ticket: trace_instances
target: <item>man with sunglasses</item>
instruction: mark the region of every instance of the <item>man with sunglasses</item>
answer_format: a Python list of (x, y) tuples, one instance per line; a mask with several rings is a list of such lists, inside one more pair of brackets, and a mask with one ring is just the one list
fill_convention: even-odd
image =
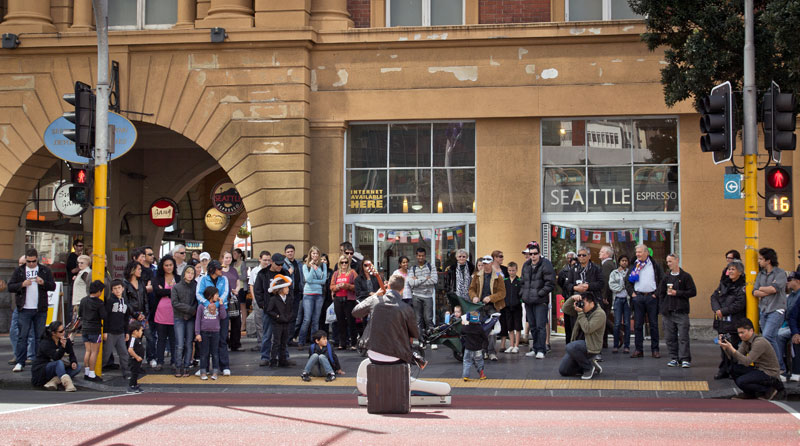
[(172, 255), (175, 260), (175, 274), (181, 277), (187, 265), (186, 258), (186, 248), (183, 244), (175, 245), (171, 252)]
[[(590, 248), (583, 246), (577, 252), (577, 257), (578, 263), (574, 268), (570, 269), (568, 278), (566, 283), (567, 297), (578, 294), (584, 299), (590, 299), (596, 303), (600, 301), (603, 288), (603, 276), (601, 268), (591, 261)], [(573, 325), (572, 331), (575, 332)]]
[(631, 354), (632, 359), (643, 357), (643, 351), (644, 337), (643, 332), (645, 317), (649, 320), (651, 341), (651, 354), (653, 358), (660, 358), (659, 345), (658, 316), (658, 298), (656, 294), (656, 290), (663, 277), (663, 272), (660, 266), (654, 262), (646, 245), (642, 244), (635, 247), (636, 260), (628, 271), (625, 282), (627, 291), (630, 297), (634, 313), (635, 352)]
[(526, 356), (544, 360), (546, 352), (546, 327), (548, 320), (548, 311), (550, 294), (555, 288), (555, 271), (550, 261), (542, 257), (540, 247), (537, 242), (531, 242), (527, 247), (530, 257), (523, 265), (521, 274), (522, 282), (522, 296), (528, 321), (531, 328), (530, 338), (533, 342), (533, 346)]
[(44, 332), (46, 322), (48, 306), (48, 299), (47, 292), (55, 290), (55, 283), (52, 273), (48, 267), (38, 263), (38, 253), (36, 249), (30, 248), (25, 252), (25, 265), (20, 265), (13, 273), (8, 284), (8, 291), (16, 296), (15, 302), (18, 313), (18, 321), (19, 333), (15, 352), (16, 364), (13, 371), (18, 373), (23, 370), (27, 354), (27, 339), (31, 330), (35, 331), (34, 352), (38, 346), (38, 342)]

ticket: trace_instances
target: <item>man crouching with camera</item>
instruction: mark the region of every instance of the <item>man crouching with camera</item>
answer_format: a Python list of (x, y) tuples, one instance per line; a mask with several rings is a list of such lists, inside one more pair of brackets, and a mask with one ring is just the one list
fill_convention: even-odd
[(734, 348), (725, 334), (721, 334), (719, 344), (723, 351), (731, 358), (733, 363), (730, 368), (730, 375), (743, 393), (733, 396), (738, 399), (752, 399), (757, 397), (768, 400), (784, 398), (784, 387), (779, 377), (780, 369), (776, 354), (769, 341), (754, 332), (754, 327), (751, 320), (744, 318), (737, 322), (737, 332), (741, 340), (738, 350)]
[(596, 303), (592, 293), (587, 293), (582, 296), (578, 295), (571, 296), (563, 305), (562, 311), (576, 320), (572, 332), (571, 341), (566, 347), (566, 353), (559, 367), (559, 373), (563, 376), (574, 376), (580, 374), (582, 379), (587, 380), (592, 379), (595, 374), (600, 374), (602, 369), (598, 362), (596, 357), (601, 351), (603, 338), (606, 322), (606, 314)]

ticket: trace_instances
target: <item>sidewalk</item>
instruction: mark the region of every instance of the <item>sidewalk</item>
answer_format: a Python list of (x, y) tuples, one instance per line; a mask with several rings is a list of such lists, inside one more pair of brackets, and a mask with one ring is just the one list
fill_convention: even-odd
[[(453, 395), (597, 396), (660, 398), (725, 398), (735, 394), (735, 386), (732, 380), (713, 380), (719, 361), (719, 347), (708, 340), (692, 340), (693, 363), (690, 369), (666, 367), (668, 360), (666, 345), (661, 345), (662, 358), (632, 358), (621, 353), (612, 355), (610, 348), (603, 352), (603, 373), (592, 380), (584, 381), (579, 378), (563, 378), (558, 373), (558, 366), (564, 354), (564, 337), (553, 337), (552, 350), (544, 360), (525, 357), (526, 347), (517, 354), (498, 353), (498, 362), (486, 361), (485, 370), (489, 380), (464, 382), (460, 379), (462, 366), (452, 357), (452, 351), (443, 347), (427, 353), (428, 367), (419, 375), (419, 379), (442, 380), (451, 383)], [(231, 363), (232, 377), (220, 377), (218, 381), (201, 381), (193, 375), (188, 378), (174, 378), (168, 365), (160, 372), (151, 372), (149, 367), (144, 368), (149, 373), (139, 381), (150, 392), (236, 392), (259, 393), (307, 393), (311, 386), (316, 393), (355, 394), (355, 373), (363, 358), (353, 351), (337, 352), (343, 369), (347, 373), (330, 384), (319, 377), (306, 384), (299, 376), (308, 354), (290, 346), (290, 359), (296, 363), (294, 367), (273, 369), (258, 366), (260, 354), (248, 350), (256, 344), (255, 339), (243, 339), (243, 351), (229, 353)], [(12, 357), (8, 336), (1, 336), (0, 341), (0, 389), (30, 389), (30, 366), (21, 373), (13, 373), (6, 361)], [(74, 381), (80, 388), (103, 391), (124, 391), (127, 384), (121, 376), (121, 370), (108, 370), (103, 373), (103, 383), (87, 382), (80, 376)], [(800, 386), (796, 383), (785, 383), (790, 399), (800, 399)], [(78, 358), (82, 362), (83, 348), (80, 339), (75, 347)]]

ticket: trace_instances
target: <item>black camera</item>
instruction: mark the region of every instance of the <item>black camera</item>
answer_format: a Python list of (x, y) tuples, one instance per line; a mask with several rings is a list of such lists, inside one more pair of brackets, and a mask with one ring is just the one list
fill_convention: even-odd
[(729, 333), (725, 333), (720, 335), (720, 340), (723, 340), (728, 343), (731, 343), (731, 336)]
[(575, 302), (575, 306), (579, 308), (584, 308), (585, 304), (586, 303), (582, 300), (579, 300)]

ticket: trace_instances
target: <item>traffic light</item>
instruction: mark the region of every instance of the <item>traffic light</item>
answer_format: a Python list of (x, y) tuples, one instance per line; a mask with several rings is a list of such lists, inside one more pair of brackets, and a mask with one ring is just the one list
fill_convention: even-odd
[(793, 93), (781, 93), (778, 84), (773, 81), (769, 91), (764, 95), (762, 104), (763, 116), (763, 128), (765, 140), (765, 147), (774, 162), (781, 163), (781, 152), (785, 150), (795, 151), (796, 143), (796, 136), (794, 132), (796, 125), (796, 100)]
[(72, 186), (70, 187), (69, 192), (70, 199), (73, 203), (80, 204), (90, 204), (92, 201), (91, 193), (92, 179), (92, 169), (85, 167), (70, 166), (70, 173)]
[(793, 213), (792, 200), (792, 190), (791, 167), (785, 166), (771, 166), (766, 168), (765, 181), (765, 217), (791, 217)]
[(75, 130), (65, 130), (64, 136), (75, 142), (75, 146), (77, 155), (88, 158), (93, 158), (95, 138), (95, 106), (96, 98), (89, 85), (79, 82), (75, 82), (74, 93), (66, 94), (62, 97), (65, 101), (74, 106), (74, 111), (64, 112), (63, 117), (69, 121), (75, 124)]
[(713, 88), (710, 96), (704, 97), (701, 103), (701, 112), (700, 127), (702, 134), (700, 143), (702, 152), (712, 152), (714, 163), (717, 164), (731, 160), (735, 146), (735, 129), (733, 121), (734, 113), (733, 96), (730, 82), (726, 82)]

